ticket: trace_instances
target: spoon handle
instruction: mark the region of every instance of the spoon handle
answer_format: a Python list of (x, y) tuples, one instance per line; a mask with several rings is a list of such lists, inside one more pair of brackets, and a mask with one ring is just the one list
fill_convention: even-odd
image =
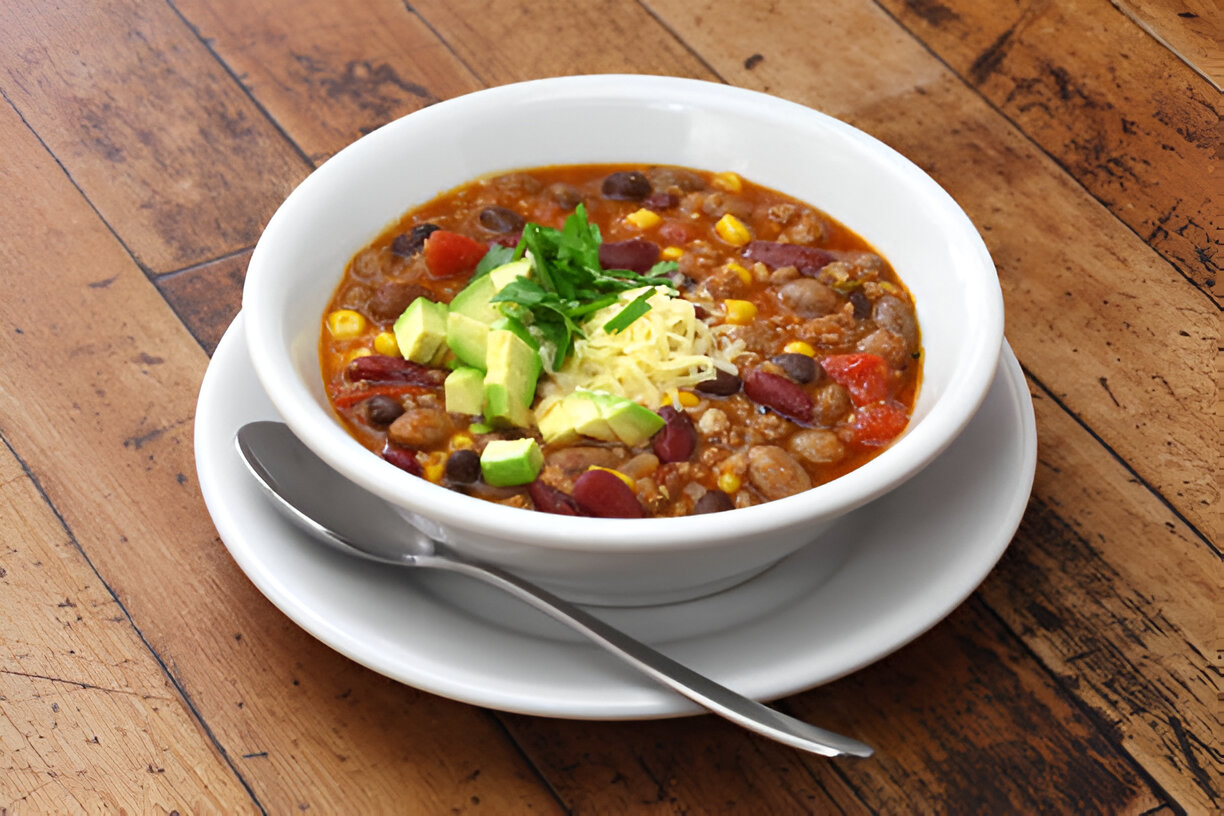
[(495, 567), (467, 561), (450, 552), (435, 557), (425, 556), (417, 558), (418, 565), (446, 569), (477, 578), (502, 589), (577, 631), (650, 677), (715, 713), (753, 732), (798, 749), (826, 756), (850, 755), (860, 757), (871, 757), (873, 749), (860, 741), (814, 726), (782, 713), (742, 695), (683, 665), (542, 588)]

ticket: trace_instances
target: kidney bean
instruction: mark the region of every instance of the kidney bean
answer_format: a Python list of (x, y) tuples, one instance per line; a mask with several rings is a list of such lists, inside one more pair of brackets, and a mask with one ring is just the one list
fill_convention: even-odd
[(697, 432), (686, 412), (676, 410), (672, 405), (666, 405), (659, 409), (658, 414), (664, 418), (666, 424), (651, 439), (652, 448), (661, 462), (676, 462), (687, 461), (692, 455), (697, 445)]
[(700, 383), (695, 386), (695, 390), (708, 394), (718, 396), (729, 396), (739, 392), (743, 382), (739, 376), (721, 369), (717, 369), (714, 378)]
[(817, 375), (817, 364), (813, 358), (801, 353), (782, 353), (771, 358), (771, 362), (780, 367), (790, 379), (802, 384), (810, 383)]
[(510, 209), (498, 206), (490, 206), (482, 210), (478, 217), (479, 222), (483, 228), (493, 233), (503, 234), (522, 230), (525, 222), (522, 216)]
[(378, 394), (364, 401), (366, 415), (371, 424), (379, 426), (389, 425), (405, 412), (400, 401), (384, 394)]
[(709, 490), (697, 501), (693, 509), (693, 514), (701, 514), (726, 511), (734, 508), (733, 500), (724, 492), (720, 490)]
[(445, 478), (451, 482), (458, 484), (471, 484), (477, 482), (481, 475), (480, 456), (472, 449), (460, 449), (451, 453), (445, 464)]
[(599, 248), (599, 263), (605, 269), (628, 269), (638, 273), (646, 273), (658, 259), (661, 250), (659, 246), (653, 242), (642, 239), (630, 239), (618, 242), (602, 243)]
[(532, 500), (536, 509), (544, 512), (562, 515), (580, 516), (587, 514), (574, 498), (560, 490), (551, 486), (540, 480), (536, 480), (528, 485), (528, 493)]
[(375, 384), (403, 384), (427, 386), (441, 386), (445, 380), (446, 372), (428, 367), (400, 358), (376, 354), (356, 358), (348, 365), (347, 372), (350, 381), (365, 381)]
[(588, 470), (574, 481), (573, 498), (582, 508), (592, 515), (605, 518), (641, 518), (645, 514), (634, 492), (617, 476), (607, 470)]
[(387, 443), (382, 452), (383, 458), (400, 469), (419, 477), (423, 477), (423, 470), (416, 456), (415, 451)]
[(396, 236), (391, 245), (391, 253), (406, 259), (410, 259), (422, 250), (426, 238), (440, 227), (430, 223), (423, 223), (413, 227), (411, 231)]
[(758, 240), (754, 240), (746, 245), (743, 251), (743, 257), (755, 261), (760, 261), (772, 269), (787, 266), (793, 266), (805, 275), (812, 276), (837, 257), (833, 252), (816, 247), (794, 244)]
[(769, 408), (781, 415), (797, 421), (806, 423), (811, 421), (813, 413), (813, 400), (802, 387), (782, 376), (758, 370), (748, 373), (744, 380), (744, 392), (752, 401)]
[(675, 207), (678, 202), (678, 197), (673, 194), (666, 192), (653, 192), (643, 200), (643, 206), (649, 209), (658, 211), (665, 210)]
[(602, 185), (601, 192), (605, 198), (616, 200), (627, 200), (640, 201), (651, 194), (651, 185), (649, 181), (640, 171), (622, 171), (613, 173), (606, 177)]

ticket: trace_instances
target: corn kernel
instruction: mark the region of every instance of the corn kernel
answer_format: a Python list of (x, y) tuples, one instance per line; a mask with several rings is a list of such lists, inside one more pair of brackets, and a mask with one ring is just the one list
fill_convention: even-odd
[(718, 489), (727, 494), (731, 495), (738, 491), (742, 485), (742, 481), (740, 477), (734, 473), (727, 471), (720, 474), (717, 480)]
[(649, 209), (643, 208), (631, 213), (625, 217), (625, 220), (632, 225), (640, 229), (648, 229), (657, 226), (662, 220), (661, 216)]
[(748, 243), (752, 237), (747, 227), (740, 220), (730, 213), (725, 213), (715, 225), (715, 231), (722, 240), (734, 246), (742, 246)]
[(797, 340), (786, 344), (782, 350), (786, 353), (796, 353), (805, 355), (811, 357), (815, 357), (815, 349), (809, 344), (803, 341)]
[(726, 268), (733, 272), (746, 284), (752, 283), (753, 278), (752, 273), (745, 267), (735, 262), (729, 262)]
[(685, 250), (683, 248), (675, 246), (669, 246), (662, 249), (660, 253), (660, 258), (665, 261), (673, 261), (677, 260), (685, 254)]
[(374, 349), (376, 353), (388, 356), (400, 356), (400, 352), (397, 340), (394, 334), (390, 332), (381, 332), (374, 338)]
[(724, 303), (726, 322), (735, 325), (748, 325), (755, 319), (757, 312), (756, 306), (750, 301), (731, 299), (726, 299)]
[(474, 448), (474, 441), (472, 435), (465, 431), (461, 431), (454, 434), (451, 438), (450, 442), (452, 450), (462, 450)]
[(714, 174), (712, 181), (712, 185), (717, 188), (724, 191), (737, 193), (742, 190), (742, 179), (734, 172), (727, 171)]
[(364, 316), (354, 310), (342, 309), (331, 312), (326, 319), (328, 330), (334, 338), (342, 340), (355, 338), (365, 331), (367, 322)]
[(446, 454), (439, 452), (434, 452), (429, 454), (423, 469), (424, 474), (427, 480), (437, 483), (441, 481), (445, 472)]
[(593, 465), (588, 468), (588, 470), (602, 470), (610, 473), (618, 478), (632, 490), (636, 490), (636, 482), (627, 475), (626, 474), (614, 469)]
[(682, 407), (696, 407), (700, 402), (700, 398), (694, 393), (687, 391), (679, 391), (677, 395), (677, 400)]
[(349, 350), (344, 356), (344, 363), (346, 366), (354, 360), (361, 357), (369, 356), (373, 353), (368, 347), (360, 346)]

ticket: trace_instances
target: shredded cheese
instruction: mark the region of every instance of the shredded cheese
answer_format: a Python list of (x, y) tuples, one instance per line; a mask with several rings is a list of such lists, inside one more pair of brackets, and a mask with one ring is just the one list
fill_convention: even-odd
[(546, 377), (540, 385), (540, 400), (535, 413), (540, 417), (559, 399), (579, 388), (616, 394), (653, 408), (673, 399), (677, 388), (695, 385), (714, 377), (716, 368), (736, 373), (736, 366), (729, 361), (740, 351), (741, 342), (722, 349), (706, 324), (697, 318), (692, 303), (656, 289), (647, 301), (652, 308), (620, 332), (608, 333), (602, 327), (624, 307), (650, 287), (621, 292), (618, 302), (595, 312), (584, 323), (585, 337), (576, 339), (573, 352), (561, 369)]

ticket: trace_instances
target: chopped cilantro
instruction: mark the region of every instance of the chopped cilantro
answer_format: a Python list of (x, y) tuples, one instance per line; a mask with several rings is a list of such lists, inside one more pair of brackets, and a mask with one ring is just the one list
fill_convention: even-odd
[(651, 305), (646, 301), (654, 293), (654, 289), (648, 289), (639, 295), (603, 326), (604, 332), (615, 333), (622, 331), (638, 318), (645, 314), (651, 309)]

